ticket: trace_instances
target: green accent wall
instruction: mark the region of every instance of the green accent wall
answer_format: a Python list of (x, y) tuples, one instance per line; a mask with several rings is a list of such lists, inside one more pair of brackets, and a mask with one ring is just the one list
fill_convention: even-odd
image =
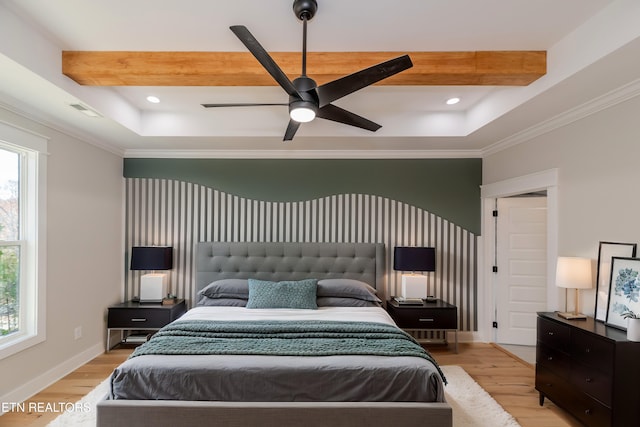
[(128, 158), (124, 160), (124, 178), (159, 178), (180, 180), (200, 184), (235, 195), (257, 200), (285, 202), (310, 200), (337, 194), (363, 194), (376, 195), (408, 203), (442, 217), (476, 234), (480, 235), (480, 187), (482, 180), (482, 159), (150, 159)]

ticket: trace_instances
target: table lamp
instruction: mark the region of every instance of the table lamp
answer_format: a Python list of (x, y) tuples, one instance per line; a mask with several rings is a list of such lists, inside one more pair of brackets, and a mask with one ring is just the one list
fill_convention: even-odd
[[(173, 248), (165, 246), (146, 246), (142, 247), (132, 247), (130, 270), (145, 270), (149, 271), (168, 270), (172, 269), (173, 259)], [(168, 278), (166, 273), (149, 273), (141, 276), (139, 297), (141, 303), (160, 302), (167, 295), (168, 283)]]
[(410, 299), (417, 298), (429, 301), (435, 300), (435, 297), (429, 295), (428, 290), (428, 279), (426, 275), (420, 274), (415, 274), (415, 272), (435, 271), (435, 248), (431, 247), (394, 247), (394, 270), (399, 271), (411, 271), (411, 274), (402, 274), (402, 280), (401, 297), (404, 299)]
[[(565, 312), (558, 312), (559, 316), (570, 320), (587, 319), (584, 314), (579, 313), (578, 304), (578, 289), (590, 289), (592, 286), (592, 276), (591, 259), (574, 257), (558, 257), (556, 269), (556, 286), (565, 288)], [(575, 297), (574, 312), (567, 312), (567, 289), (575, 288)]]

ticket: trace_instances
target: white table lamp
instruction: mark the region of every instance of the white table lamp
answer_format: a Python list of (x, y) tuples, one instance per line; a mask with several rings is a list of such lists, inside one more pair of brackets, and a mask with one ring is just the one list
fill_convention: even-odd
[(413, 274), (402, 274), (401, 289), (401, 297), (404, 299), (425, 299), (429, 300), (434, 298), (428, 291), (428, 278), (423, 274), (415, 274), (416, 271), (435, 271), (435, 248), (431, 247), (394, 247), (394, 270), (399, 271), (411, 271)]
[(556, 269), (556, 286), (568, 289), (572, 288), (575, 289), (575, 297), (574, 312), (567, 312), (567, 302), (565, 298), (565, 312), (559, 312), (558, 315), (563, 318), (572, 320), (581, 319), (587, 319), (584, 314), (579, 313), (578, 304), (578, 289), (588, 289), (592, 288), (592, 274), (591, 259), (575, 257), (558, 257)]
[[(165, 246), (148, 246), (144, 247), (132, 247), (130, 270), (145, 270), (149, 271), (164, 270), (171, 270), (173, 262), (173, 248)], [(140, 293), (139, 297), (141, 303), (148, 302), (161, 302), (163, 298), (167, 295), (168, 285), (168, 281), (167, 274), (161, 273), (149, 273), (141, 276), (140, 281)]]

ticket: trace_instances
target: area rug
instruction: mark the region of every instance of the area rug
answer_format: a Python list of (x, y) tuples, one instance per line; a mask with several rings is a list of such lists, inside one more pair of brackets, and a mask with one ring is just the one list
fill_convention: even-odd
[[(496, 401), (459, 366), (441, 366), (448, 380), (448, 384), (445, 388), (446, 399), (453, 409), (453, 427), (520, 427), (513, 417), (505, 411)], [(108, 391), (109, 381), (106, 379), (74, 406), (87, 409), (85, 410), (64, 413), (48, 424), (48, 427), (94, 427), (96, 423), (95, 405)]]

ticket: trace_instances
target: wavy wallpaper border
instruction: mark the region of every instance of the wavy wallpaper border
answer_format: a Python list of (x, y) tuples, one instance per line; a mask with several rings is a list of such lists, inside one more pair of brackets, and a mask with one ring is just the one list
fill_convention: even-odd
[(139, 272), (128, 270), (129, 251), (132, 246), (151, 245), (169, 245), (174, 247), (174, 268), (169, 272), (171, 291), (190, 302), (194, 291), (195, 258), (194, 245), (200, 241), (252, 241), (351, 242), (384, 243), (386, 250), (386, 296), (395, 295), (399, 291), (400, 273), (393, 270), (392, 251), (394, 246), (432, 246), (436, 248), (436, 271), (429, 274), (429, 289), (438, 297), (458, 306), (459, 326), (462, 331), (477, 331), (477, 235), (427, 211), (405, 203), (379, 196), (360, 194), (340, 194), (312, 200), (296, 202), (276, 202), (247, 199), (198, 184), (168, 179), (144, 178), (125, 178), (126, 216), (125, 244), (126, 248), (125, 297), (129, 299), (139, 293)]

